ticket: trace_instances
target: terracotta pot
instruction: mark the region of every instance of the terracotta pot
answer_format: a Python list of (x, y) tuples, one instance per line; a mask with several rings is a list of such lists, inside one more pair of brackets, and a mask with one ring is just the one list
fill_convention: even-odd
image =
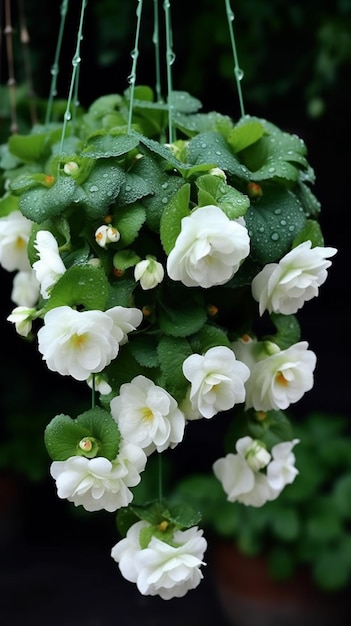
[(349, 622), (349, 610), (346, 617), (347, 605), (345, 595), (324, 593), (316, 589), (306, 572), (300, 572), (299, 576), (290, 581), (273, 581), (269, 576), (265, 560), (260, 557), (248, 557), (238, 552), (234, 545), (229, 542), (217, 542), (212, 549), (212, 558), (216, 588), (223, 610), (229, 621), (237, 626), (310, 626), (316, 624), (320, 626), (341, 626)]

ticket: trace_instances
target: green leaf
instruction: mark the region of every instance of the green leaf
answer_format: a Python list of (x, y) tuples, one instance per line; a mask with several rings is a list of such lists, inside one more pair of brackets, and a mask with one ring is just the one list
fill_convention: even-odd
[(188, 386), (188, 382), (185, 378), (183, 373), (182, 366), (185, 359), (193, 353), (187, 340), (177, 337), (164, 336), (160, 338), (157, 349), (157, 352), (162, 373), (164, 374), (167, 383), (167, 387), (175, 398), (179, 401), (184, 398)]
[(295, 509), (291, 507), (287, 507), (275, 514), (274, 518), (272, 520), (272, 527), (276, 537), (285, 541), (292, 541), (297, 539), (300, 531), (300, 522), (299, 517)]
[(195, 113), (202, 108), (202, 103), (196, 98), (191, 95), (187, 92), (183, 91), (175, 91), (177, 90), (171, 92), (169, 100), (172, 107), (174, 111), (178, 111), (182, 113)]
[(289, 190), (282, 187), (264, 187), (263, 196), (255, 204), (250, 206), (245, 216), (246, 223), (251, 241), (251, 255), (254, 260), (264, 265), (271, 262), (278, 261), (291, 249), (293, 242), (306, 224), (306, 218), (302, 207), (296, 196)]
[(228, 185), (219, 177), (208, 174), (202, 176), (197, 179), (196, 184), (199, 190), (198, 195), (198, 206), (215, 205), (221, 208), (228, 218), (233, 220), (245, 215), (247, 209), (250, 205), (250, 199), (232, 186)]
[(11, 194), (6, 194), (1, 198), (0, 199), (0, 217), (4, 217), (8, 215), (12, 212), (16, 210), (18, 210), (19, 198)]
[(115, 253), (113, 257), (113, 264), (116, 269), (123, 271), (131, 267), (133, 267), (140, 261), (140, 257), (133, 250), (128, 249), (122, 250)]
[(187, 115), (176, 111), (173, 120), (175, 127), (179, 129), (187, 136), (191, 137), (209, 131), (213, 131), (218, 132), (224, 136), (228, 135), (233, 127), (233, 120), (228, 116), (214, 111), (207, 113), (196, 113), (191, 115)]
[(196, 510), (190, 505), (186, 503), (180, 503), (169, 508), (169, 513), (166, 518), (176, 526), (181, 529), (188, 528), (196, 525), (200, 522), (202, 517), (200, 512)]
[(300, 341), (301, 335), (301, 331), (299, 322), (296, 316), (292, 315), (285, 315), (272, 313), (270, 317), (277, 331), (276, 333), (265, 338), (275, 343), (283, 350)]
[(102, 269), (87, 265), (77, 266), (79, 265), (70, 268), (61, 276), (52, 289), (51, 295), (45, 306), (45, 311), (60, 306), (83, 307), (89, 310), (105, 310), (105, 306), (109, 295), (109, 284), (106, 276)]
[(114, 202), (118, 195), (125, 178), (125, 174), (123, 169), (117, 165), (115, 161), (106, 159), (97, 161), (95, 166), (88, 178), (82, 185), (80, 189), (81, 193), (79, 200), (83, 205), (87, 213), (90, 218), (101, 218), (105, 216), (108, 211), (109, 206)]
[[(114, 460), (118, 453), (120, 440), (120, 436), (117, 424), (110, 414), (106, 411), (97, 407), (84, 412), (74, 420), (68, 416), (61, 414), (55, 417), (48, 425), (45, 430), (44, 437), (45, 444), (49, 454), (53, 460), (65, 460), (72, 456), (84, 456), (91, 458), (98, 456), (104, 456), (110, 460)], [(82, 439), (89, 439), (93, 445), (92, 450), (87, 452), (81, 449), (79, 445)]]
[(196, 352), (200, 353), (204, 353), (208, 350), (213, 347), (220, 346), (224, 346), (231, 347), (231, 343), (228, 338), (227, 334), (221, 329), (213, 325), (205, 324), (195, 336), (191, 338), (191, 343), (194, 349), (196, 345)]
[(116, 133), (112, 128), (109, 132), (103, 131), (97, 131), (97, 133), (89, 137), (88, 144), (82, 151), (82, 155), (96, 159), (122, 156), (139, 145), (139, 141), (138, 137), (131, 135), (121, 135), (119, 128)]
[(50, 146), (53, 142), (57, 141), (60, 137), (62, 132), (61, 128), (51, 131), (42, 133), (38, 132), (34, 132), (29, 135), (25, 135), (13, 134), (9, 139), (8, 143), (11, 153), (15, 155), (25, 162), (39, 161), (42, 156), (43, 158), (49, 154)]
[(108, 412), (98, 407), (95, 407), (79, 415), (76, 420), (77, 424), (88, 430), (91, 436), (99, 442), (98, 453), (99, 456), (103, 456), (112, 461), (116, 458), (119, 450), (120, 438), (119, 430), (116, 422)]
[[(158, 303), (159, 325), (161, 331), (168, 335), (175, 337), (186, 337), (199, 331), (206, 321), (207, 317), (205, 308), (202, 302), (191, 294), (184, 293), (184, 297), (176, 301), (175, 298), (172, 302), (166, 299)], [(180, 297), (181, 291), (177, 292)]]
[(59, 176), (51, 188), (46, 188), (42, 186), (28, 189), (22, 193), (19, 202), (19, 207), (24, 216), (39, 224), (52, 217), (60, 214), (73, 203), (78, 202), (82, 199), (82, 194), (74, 179), (68, 176)]
[(141, 365), (148, 368), (159, 367), (159, 359), (157, 351), (157, 343), (153, 335), (149, 335), (145, 334), (137, 335), (130, 339), (130, 348), (133, 355), (137, 362)]
[(255, 120), (246, 119), (242, 122), (237, 125), (232, 129), (227, 138), (228, 142), (235, 152), (239, 152), (245, 148), (253, 144), (265, 134), (265, 130), (263, 126), (259, 121)]
[(84, 438), (90, 435), (89, 429), (84, 426), (84, 424), (80, 424), (67, 415), (61, 414), (55, 417), (47, 426), (44, 433), (44, 440), (48, 453), (53, 460), (59, 461), (63, 461), (78, 454), (79, 447), (79, 442)]
[(294, 553), (290, 549), (283, 546), (276, 546), (269, 552), (267, 564), (269, 575), (275, 580), (288, 580), (294, 575), (296, 567), (296, 559)]
[(351, 519), (351, 473), (339, 477), (334, 486), (333, 500), (337, 509), (340, 513), (345, 519)]
[(304, 227), (293, 242), (293, 247), (295, 247), (301, 243), (305, 241), (310, 240), (312, 244), (312, 247), (320, 246), (323, 247), (324, 245), (324, 239), (321, 228), (318, 222), (314, 220), (307, 220)]
[(120, 233), (121, 236), (120, 245), (127, 246), (134, 242), (137, 237), (140, 230), (146, 219), (146, 213), (145, 209), (141, 203), (136, 202), (136, 203), (126, 206), (119, 206), (114, 210), (113, 217), (113, 224)]
[(176, 240), (181, 230), (181, 220), (190, 214), (189, 206), (190, 198), (190, 184), (184, 184), (173, 196), (162, 214), (160, 225), (160, 236), (162, 245), (167, 255), (173, 249)]
[(245, 181), (249, 181), (249, 173), (245, 165), (241, 164), (236, 156), (235, 156), (225, 138), (218, 132), (209, 131), (200, 134), (191, 139), (188, 146), (188, 155), (189, 163), (197, 165), (203, 163), (211, 163), (214, 167), (218, 167), (226, 172), (230, 175), (235, 176)]

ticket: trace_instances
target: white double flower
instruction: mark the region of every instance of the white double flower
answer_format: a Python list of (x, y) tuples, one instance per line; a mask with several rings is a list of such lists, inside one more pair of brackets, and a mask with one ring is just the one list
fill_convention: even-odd
[(216, 461), (213, 465), (213, 472), (217, 479), (221, 482), (223, 489), (227, 495), (227, 500), (231, 502), (236, 501), (249, 506), (260, 507), (268, 501), (276, 499), (286, 485), (293, 482), (298, 472), (295, 466), (295, 456), (292, 451), (293, 447), (298, 443), (298, 438), (292, 441), (277, 443), (269, 453), (261, 443), (247, 436), (238, 440), (236, 444), (237, 454), (230, 453)]
[(130, 527), (125, 538), (121, 540), (111, 549), (111, 557), (118, 563), (120, 571), (125, 579), (136, 584), (139, 591), (142, 595), (159, 596), (165, 600), (183, 597), (188, 591), (197, 587), (203, 578), (201, 566), (206, 564), (202, 561), (207, 547), (207, 543), (203, 536), (203, 531), (196, 526), (183, 531), (178, 530), (173, 533), (172, 543), (167, 543), (156, 537), (152, 537), (147, 547), (142, 548), (140, 544), (140, 534), (143, 529), (150, 527), (147, 521), (139, 521)]
[(245, 225), (242, 220), (230, 220), (220, 208), (214, 205), (208, 205), (196, 209), (188, 216), (183, 218), (181, 222), (181, 231), (168, 257), (167, 264), (167, 271), (170, 278), (176, 281), (178, 280), (188, 287), (195, 287), (199, 286), (205, 288), (224, 284), (230, 280), (239, 268), (242, 261), (248, 256), (250, 249), (250, 239)]
[(127, 341), (127, 334), (136, 328), (142, 322), (142, 313), (139, 309), (116, 306), (104, 312), (97, 310), (77, 311), (68, 306), (60, 306), (48, 311), (44, 318), (44, 325), (38, 332), (38, 348), (49, 369), (58, 372), (62, 375), (69, 375), (78, 380), (86, 380), (93, 373), (101, 372), (117, 355), (119, 351), (119, 346)]
[(259, 309), (261, 316), (266, 309), (271, 313), (294, 314), (302, 307), (305, 301), (309, 301), (319, 293), (319, 288), (325, 281), (327, 277), (327, 268), (331, 267), (331, 262), (325, 259), (336, 254), (337, 250), (332, 247), (311, 247), (311, 241), (305, 241), (294, 248), (277, 263), (269, 263), (263, 269), (252, 281), (252, 295), (259, 304)]
[(82, 456), (73, 456), (64, 461), (55, 461), (51, 464), (50, 473), (56, 482), (58, 497), (73, 502), (75, 506), (81, 505), (85, 510), (90, 511), (106, 510), (112, 512), (129, 504), (133, 498), (133, 494), (129, 488), (138, 485), (141, 479), (140, 474), (145, 468), (147, 458), (144, 452), (137, 446), (125, 443), (121, 447), (116, 459), (111, 461), (104, 457), (98, 457), (90, 459)]

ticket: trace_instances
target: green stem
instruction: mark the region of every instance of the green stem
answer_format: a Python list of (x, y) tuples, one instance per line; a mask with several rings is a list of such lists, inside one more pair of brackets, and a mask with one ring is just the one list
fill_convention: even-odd
[(158, 0), (154, 0), (154, 22), (153, 41), (155, 48), (155, 59), (156, 81), (155, 86), (156, 98), (157, 102), (162, 102), (161, 86), (160, 69), (160, 53), (159, 30), (159, 21)]
[(243, 71), (239, 65), (237, 52), (234, 34), (233, 23), (235, 17), (230, 5), (230, 0), (225, 0), (227, 18), (232, 48), (234, 63), (234, 74), (238, 93), (241, 116), (245, 117), (245, 112), (242, 92), (241, 85), (241, 81), (244, 75)]
[(173, 51), (172, 34), (171, 22), (170, 13), (170, 0), (165, 0), (164, 3), (165, 18), (166, 38), (166, 53), (167, 75), (168, 108), (168, 116), (169, 138), (169, 143), (173, 143), (174, 139), (173, 116), (173, 111), (172, 96), (173, 92), (172, 77), (172, 66), (175, 59), (175, 55)]
[(57, 94), (57, 79), (59, 71), (59, 61), (62, 44), (64, 28), (68, 9), (69, 0), (63, 0), (60, 11), (61, 13), (61, 18), (59, 31), (58, 38), (54, 60), (54, 62), (51, 68), (51, 72), (52, 76), (50, 89), (46, 112), (45, 123), (46, 124), (50, 123), (51, 118), (53, 102), (54, 98)]
[(135, 38), (135, 42), (134, 47), (131, 53), (132, 61), (132, 67), (131, 72), (128, 78), (128, 81), (130, 85), (130, 99), (129, 104), (128, 127), (128, 134), (130, 133), (132, 124), (132, 119), (134, 100), (134, 96), (136, 77), (136, 72), (137, 62), (139, 54), (139, 41), (140, 29), (142, 10), (143, 0), (138, 0), (138, 5), (136, 10), (137, 20), (136, 33)]
[(162, 503), (163, 499), (163, 481), (162, 460), (162, 454), (158, 452), (158, 498), (160, 503)]
[(60, 147), (60, 155), (62, 154), (67, 125), (71, 118), (71, 106), (73, 95), (73, 91), (75, 86), (77, 75), (79, 65), (81, 61), (80, 54), (80, 46), (82, 38), (83, 29), (83, 25), (84, 15), (87, 4), (87, 0), (82, 0), (80, 19), (77, 36), (77, 41), (75, 53), (72, 60), (72, 64), (73, 68), (68, 98), (67, 101), (66, 110), (64, 114), (64, 118), (62, 131)]

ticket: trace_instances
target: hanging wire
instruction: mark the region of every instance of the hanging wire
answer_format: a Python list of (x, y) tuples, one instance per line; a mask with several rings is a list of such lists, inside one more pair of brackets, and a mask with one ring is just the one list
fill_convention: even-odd
[(54, 99), (57, 94), (57, 80), (59, 72), (59, 61), (61, 50), (65, 23), (68, 11), (69, 0), (63, 0), (60, 10), (61, 16), (60, 25), (56, 49), (55, 53), (54, 62), (51, 68), (51, 73), (52, 77), (46, 112), (45, 124), (48, 124), (51, 120), (52, 108)]
[(172, 31), (170, 9), (170, 0), (164, 0), (165, 23), (166, 37), (166, 55), (167, 77), (167, 90), (168, 96), (167, 100), (168, 104), (168, 116), (169, 138), (169, 143), (173, 143), (174, 139), (173, 114), (172, 94), (173, 96), (172, 73), (172, 66), (175, 60), (175, 55), (173, 49)]
[(237, 52), (234, 34), (233, 23), (235, 16), (231, 8), (230, 0), (225, 0), (226, 10), (231, 42), (234, 62), (234, 74), (238, 93), (241, 116), (244, 117), (245, 113), (241, 84), (244, 74), (243, 70), (241, 69), (239, 65)]
[(77, 41), (75, 53), (72, 60), (72, 64), (73, 68), (66, 108), (64, 115), (63, 125), (61, 138), (60, 149), (60, 153), (62, 155), (65, 136), (68, 122), (70, 121), (72, 117), (71, 108), (73, 93), (77, 79), (79, 65), (81, 61), (80, 52), (80, 48), (82, 37), (83, 29), (83, 25), (85, 10), (87, 6), (87, 0), (82, 0), (80, 18), (77, 36)]
[(18, 131), (17, 113), (16, 106), (16, 85), (14, 64), (13, 41), (13, 30), (11, 12), (10, 0), (5, 0), (5, 24), (4, 33), (6, 41), (6, 47), (8, 67), (8, 81), (7, 83), (9, 92), (10, 108), (10, 114), (11, 122), (10, 129), (12, 133), (17, 133)]
[(129, 104), (128, 127), (128, 134), (130, 133), (132, 124), (132, 117), (134, 101), (134, 95), (136, 79), (136, 74), (137, 62), (139, 54), (139, 41), (141, 18), (142, 12), (143, 0), (138, 0), (137, 10), (136, 8), (137, 22), (135, 40), (134, 48), (131, 53), (132, 61), (132, 67), (130, 75), (128, 77), (128, 81), (130, 85), (130, 99)]
[(32, 77), (32, 71), (29, 50), (30, 39), (27, 26), (23, 0), (18, 0), (19, 19), (20, 29), (20, 39), (23, 51), (25, 75), (27, 87), (27, 92), (31, 122), (33, 126), (38, 122), (34, 96), (35, 96), (34, 91)]
[(159, 0), (154, 0), (154, 27), (153, 36), (152, 40), (155, 47), (155, 67), (156, 77), (155, 88), (156, 98), (157, 102), (162, 102), (161, 84), (160, 61), (160, 50), (159, 27)]

